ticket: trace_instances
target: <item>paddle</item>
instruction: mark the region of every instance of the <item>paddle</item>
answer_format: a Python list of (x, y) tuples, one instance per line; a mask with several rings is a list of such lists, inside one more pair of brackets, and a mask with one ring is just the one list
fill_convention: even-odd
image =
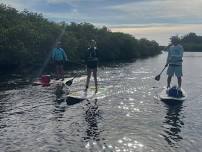
[(72, 85), (73, 81), (78, 75), (77, 73), (73, 78), (65, 82), (65, 85), (70, 86)]
[[(74, 77), (66, 82), (65, 81), (65, 85), (70, 86), (72, 85), (73, 81), (79, 74), (76, 74)], [(83, 65), (81, 66), (86, 65), (84, 63), (76, 62), (69, 61), (69, 63), (77, 64), (78, 65)]]
[(160, 73), (160, 74), (155, 77), (155, 80), (158, 81), (160, 80), (160, 77), (163, 72), (167, 66), (166, 64), (165, 66), (161, 72)]

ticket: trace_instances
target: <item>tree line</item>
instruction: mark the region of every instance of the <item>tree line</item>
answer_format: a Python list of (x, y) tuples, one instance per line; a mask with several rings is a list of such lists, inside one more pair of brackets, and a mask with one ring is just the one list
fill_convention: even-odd
[(185, 51), (194, 52), (202, 52), (202, 36), (197, 35), (194, 33), (190, 33), (188, 34), (187, 34), (182, 37), (181, 38), (180, 40), (182, 45), (184, 46)]
[[(184, 47), (184, 51), (187, 52), (202, 52), (202, 36), (196, 35), (195, 33), (191, 32), (185, 35), (180, 37), (181, 36), (176, 36), (180, 44)], [(160, 46), (162, 50), (163, 48), (166, 52), (167, 50), (171, 44), (171, 42), (169, 45), (165, 47), (164, 45), (162, 49), (162, 46)]]
[(45, 18), (44, 18), (42, 14), (34, 13), (26, 10), (22, 11), (19, 11), (14, 8), (7, 6), (3, 4), (0, 4), (0, 67), (2, 71), (9, 69), (24, 69), (32, 67), (37, 67), (42, 65), (58, 39), (59, 35), (63, 32), (61, 39), (63, 49), (65, 50), (71, 61), (80, 61), (84, 59), (86, 51), (88, 47), (89, 40), (93, 39), (96, 40), (98, 49), (99, 57), (100, 62), (110, 61), (125, 60), (153, 56), (160, 53), (161, 51), (158, 43), (154, 41), (150, 41), (146, 39), (137, 39), (131, 35), (118, 32), (112, 32), (106, 27), (98, 28), (93, 25), (89, 23), (68, 23), (63, 22), (59, 23), (52, 22)]

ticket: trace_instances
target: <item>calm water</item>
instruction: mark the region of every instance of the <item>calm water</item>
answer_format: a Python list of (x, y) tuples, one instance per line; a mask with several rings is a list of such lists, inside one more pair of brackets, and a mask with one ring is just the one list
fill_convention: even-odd
[[(25, 85), (26, 86), (0, 92), (0, 151), (9, 152), (130, 152), (200, 152), (202, 148), (202, 118), (201, 120), (202, 112), (202, 84), (202, 71), (201, 67), (202, 61), (202, 53), (185, 53), (184, 62), (184, 68), (183, 87), (186, 91), (188, 95), (188, 99), (183, 103), (179, 105), (169, 106), (162, 102), (154, 99), (154, 96), (165, 86), (166, 78), (165, 72), (161, 77), (161, 81), (157, 82), (153, 79), (161, 70), (165, 61), (166, 53), (156, 57), (143, 60), (139, 60), (133, 63), (116, 64), (111, 66), (99, 68), (98, 74), (100, 87), (106, 89), (104, 93), (96, 99), (91, 100), (68, 106), (65, 102), (59, 103), (55, 101), (54, 87), (45, 87)], [(85, 83), (85, 74), (74, 82), (72, 86), (74, 89), (83, 87)]]

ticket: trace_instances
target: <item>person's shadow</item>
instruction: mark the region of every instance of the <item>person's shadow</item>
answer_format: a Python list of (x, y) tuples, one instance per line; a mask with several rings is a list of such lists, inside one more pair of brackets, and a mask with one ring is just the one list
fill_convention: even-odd
[(163, 122), (164, 124), (163, 126), (164, 132), (163, 136), (166, 141), (171, 147), (175, 147), (177, 143), (178, 142), (184, 138), (180, 135), (182, 126), (184, 125), (183, 118), (184, 117), (182, 113), (183, 106), (183, 102), (176, 104), (168, 104), (164, 105), (166, 106), (168, 111), (167, 112), (165, 118)]

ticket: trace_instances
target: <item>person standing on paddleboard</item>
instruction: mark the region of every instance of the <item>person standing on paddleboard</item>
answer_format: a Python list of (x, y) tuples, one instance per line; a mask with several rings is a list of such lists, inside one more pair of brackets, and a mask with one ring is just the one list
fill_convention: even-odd
[(97, 51), (96, 42), (95, 40), (91, 40), (89, 44), (89, 47), (87, 51), (86, 58), (87, 73), (87, 77), (85, 91), (87, 91), (87, 88), (88, 90), (91, 74), (92, 73), (93, 73), (95, 85), (95, 92), (96, 94), (98, 90), (97, 77), (97, 66), (98, 62)]
[(64, 79), (64, 71), (63, 67), (64, 63), (68, 61), (67, 56), (65, 52), (61, 47), (61, 42), (57, 42), (56, 45), (56, 46), (57, 47), (53, 48), (52, 55), (52, 59), (55, 65), (56, 69), (56, 78), (59, 79), (61, 78)]
[(178, 89), (181, 89), (182, 79), (183, 74), (182, 71), (182, 65), (183, 59), (182, 61), (183, 56), (183, 52), (184, 52), (183, 46), (179, 44), (180, 40), (178, 36), (173, 36), (172, 35), (171, 40), (172, 45), (168, 48), (168, 52), (167, 61), (165, 66), (167, 67), (168, 65), (167, 74), (168, 75), (167, 82), (167, 86), (168, 90), (170, 88), (171, 80), (174, 74), (175, 74), (178, 80)]

